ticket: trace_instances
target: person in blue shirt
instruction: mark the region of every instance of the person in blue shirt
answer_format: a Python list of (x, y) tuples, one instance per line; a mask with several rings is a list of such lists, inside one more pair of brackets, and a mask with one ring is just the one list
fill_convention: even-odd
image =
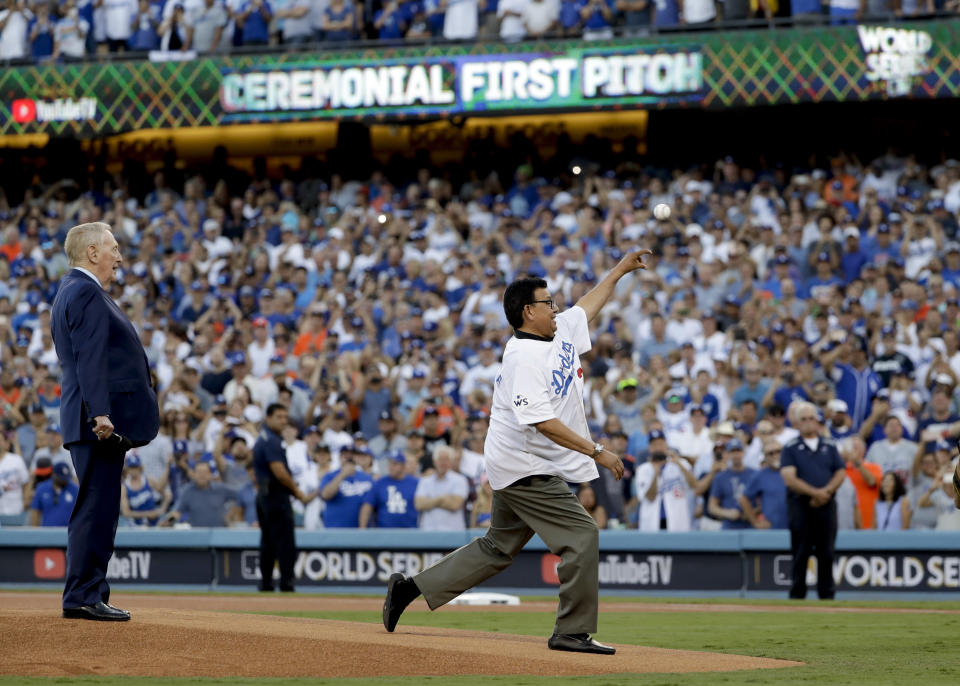
[[(820, 363), (827, 375), (836, 384), (836, 397), (846, 402), (854, 429), (858, 431), (871, 412), (873, 399), (882, 386), (880, 378), (870, 366), (867, 356), (868, 344), (864, 338), (854, 335), (827, 352), (820, 355)], [(846, 334), (840, 331), (830, 335), (836, 337)]]
[(371, 476), (358, 469), (353, 448), (343, 448), (341, 455), (342, 465), (340, 469), (330, 472), (323, 477), (320, 484), (320, 497), (326, 502), (322, 517), (325, 528), (355, 528), (359, 526), (360, 511), (367, 493), (373, 486), (373, 481)]
[[(900, 256), (901, 242), (893, 239), (893, 234), (890, 226), (885, 223), (880, 223), (877, 228), (876, 233), (870, 240), (862, 241), (868, 262), (878, 264), (895, 259)], [(891, 219), (897, 215), (890, 214)]]
[(580, 0), (578, 4), (580, 11), (580, 16), (583, 21), (584, 38), (589, 39), (605, 38), (608, 33), (612, 38), (612, 24), (614, 20), (614, 7), (613, 0)]
[(785, 529), (789, 528), (786, 499), (786, 488), (780, 473), (780, 464), (782, 449), (777, 439), (770, 438), (763, 441), (763, 468), (755, 472), (748, 482), (744, 493), (740, 495), (738, 500), (745, 517), (752, 527), (758, 529)]
[(345, 41), (352, 40), (354, 36), (355, 16), (353, 4), (344, 0), (331, 0), (329, 6), (324, 10), (323, 23), (324, 34), (327, 41)]
[[(791, 360), (784, 360), (780, 366), (780, 378), (772, 383), (764, 399), (765, 408), (776, 405), (786, 410), (794, 400), (810, 400), (810, 387), (797, 378), (797, 370)], [(772, 398), (769, 397), (772, 390)]]
[(367, 528), (374, 525), (379, 528), (416, 528), (418, 524), (418, 512), (414, 506), (414, 498), (419, 480), (406, 472), (406, 459), (403, 451), (396, 451), (388, 456), (388, 474), (374, 482), (373, 486), (365, 495), (359, 518), (359, 528)]
[(132, 51), (146, 51), (158, 49), (160, 45), (160, 36), (158, 32), (162, 19), (163, 3), (146, 0), (139, 0), (138, 9), (133, 20), (133, 34), (127, 43)]
[(71, 473), (69, 465), (65, 462), (59, 462), (53, 465), (51, 478), (41, 482), (37, 487), (30, 505), (29, 526), (67, 526), (79, 491), (78, 487), (71, 479)]
[(806, 299), (817, 299), (822, 295), (829, 294), (833, 287), (842, 287), (845, 283), (835, 274), (832, 263), (832, 258), (829, 252), (823, 251), (818, 254), (816, 261), (816, 273), (804, 282), (803, 292), (802, 296)]
[(733, 406), (738, 407), (746, 400), (753, 400), (758, 409), (758, 417), (762, 419), (763, 413), (761, 409), (764, 398), (769, 388), (770, 382), (763, 380), (762, 371), (759, 364), (755, 361), (751, 360), (744, 365), (744, 383), (735, 390), (732, 399)]
[(50, 16), (50, 6), (45, 2), (38, 2), (32, 6), (36, 15), (28, 23), (28, 35), (31, 45), (31, 55), (39, 61), (49, 60), (54, 50), (54, 28), (55, 22)]
[(145, 477), (141, 459), (136, 453), (129, 453), (125, 460), (126, 473), (121, 492), (121, 514), (138, 526), (154, 526), (163, 514), (169, 501), (162, 503)]
[(393, 40), (402, 39), (408, 25), (409, 17), (407, 16), (406, 7), (400, 4), (399, 0), (387, 0), (382, 9), (377, 12), (374, 17), (374, 26), (378, 31), (379, 38), (384, 39)]
[(845, 240), (844, 249), (841, 255), (841, 264), (845, 283), (849, 284), (850, 282), (859, 277), (862, 269), (867, 262), (867, 254), (861, 245), (860, 232), (856, 227), (850, 226), (844, 230), (844, 236)]
[(724, 447), (725, 459), (727, 468), (715, 475), (711, 484), (708, 502), (708, 514), (721, 521), (723, 530), (750, 528), (741, 507), (739, 499), (756, 470), (748, 468), (743, 464), (744, 450), (743, 442), (735, 438), (727, 441)]
[(667, 27), (679, 25), (680, 20), (680, 8), (677, 0), (654, 0), (654, 11), (652, 24), (656, 27)]
[(237, 23), (242, 32), (242, 45), (267, 45), (269, 38), (268, 31), (273, 12), (268, 0), (244, 0), (238, 11), (237, 18)]
[(821, 600), (834, 598), (835, 592), (833, 567), (837, 522), (836, 492), (846, 477), (846, 466), (833, 442), (822, 437), (817, 408), (811, 403), (802, 402), (796, 406), (795, 415), (800, 435), (785, 446), (781, 458), (781, 474), (787, 489), (788, 518), (791, 537), (792, 563), (792, 585), (789, 595), (793, 600), (806, 598), (807, 588), (806, 577), (809, 557), (816, 554), (818, 571), (818, 594)]
[(952, 283), (955, 287), (960, 288), (960, 243), (953, 241), (946, 242), (944, 264), (941, 273), (944, 282)]

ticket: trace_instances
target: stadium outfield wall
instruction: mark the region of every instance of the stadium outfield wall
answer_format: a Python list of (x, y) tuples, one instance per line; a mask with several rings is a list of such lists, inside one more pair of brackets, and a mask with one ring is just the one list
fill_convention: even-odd
[(131, 60), (0, 69), (0, 135), (36, 134), (87, 138), (141, 130), (289, 121), (356, 120), (374, 123), (472, 116), (683, 107), (713, 109), (810, 102), (846, 102), (896, 98), (934, 99), (960, 96), (960, 19), (901, 24), (686, 33), (592, 42), (573, 40), (512, 44), (457, 44), (411, 47), (381, 47), (350, 51), (205, 57), (186, 61)]
[[(643, 534), (635, 531), (602, 531), (600, 563), (600, 592), (642, 595), (785, 596), (790, 584), (789, 532), (783, 531), (700, 532)], [(109, 565), (108, 578), (119, 586), (147, 588), (253, 589), (259, 580), (258, 550), (259, 534), (256, 530), (222, 529), (119, 529), (116, 552)], [(892, 596), (919, 598), (954, 598), (960, 585), (960, 532), (901, 532), (844, 531), (839, 533), (834, 571), (841, 597), (888, 598)], [(482, 532), (426, 532), (406, 530), (298, 530), (297, 586), (302, 590), (380, 592), (392, 572), (416, 573)], [(0, 587), (61, 586), (65, 571), (66, 530), (62, 528), (12, 528), (0, 530)], [(509, 568), (483, 585), (482, 590), (549, 594), (558, 586), (557, 559), (536, 536)], [(812, 566), (809, 573), (813, 589), (815, 584)]]

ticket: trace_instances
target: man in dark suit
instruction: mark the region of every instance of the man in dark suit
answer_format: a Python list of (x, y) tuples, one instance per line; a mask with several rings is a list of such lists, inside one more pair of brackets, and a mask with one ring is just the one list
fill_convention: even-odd
[(92, 223), (76, 226), (68, 232), (64, 247), (72, 270), (62, 278), (51, 312), (51, 331), (62, 370), (61, 425), (63, 443), (70, 451), (79, 483), (79, 493), (68, 525), (67, 572), (62, 604), (64, 617), (111, 621), (127, 621), (131, 615), (110, 605), (106, 571), (113, 551), (120, 506), (121, 475), (126, 450), (149, 442), (157, 435), (159, 424), (158, 402), (151, 384), (149, 365), (137, 331), (107, 292), (122, 261), (117, 243), (107, 223)]

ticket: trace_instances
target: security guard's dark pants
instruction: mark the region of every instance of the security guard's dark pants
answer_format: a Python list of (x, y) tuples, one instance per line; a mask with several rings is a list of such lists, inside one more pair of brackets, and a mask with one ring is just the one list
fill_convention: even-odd
[(791, 535), (792, 561), (792, 585), (789, 598), (805, 599), (807, 591), (806, 575), (809, 556), (815, 555), (817, 560), (818, 576), (818, 594), (820, 599), (833, 599), (835, 594), (835, 585), (833, 573), (834, 550), (837, 531), (837, 513), (835, 500), (818, 509), (791, 499), (788, 504), (789, 523)]
[(67, 558), (65, 587), (61, 607), (68, 609), (109, 601), (110, 589), (106, 579), (108, 564), (113, 554), (121, 500), (121, 477), (125, 452), (111, 444), (91, 441), (70, 444), (69, 449), (79, 483), (79, 489), (67, 530)]
[(289, 495), (258, 494), (256, 502), (258, 520), (261, 534), (259, 559), (261, 575), (260, 588), (267, 590), (273, 588), (273, 573), (275, 562), (279, 563), (281, 589), (292, 588), (294, 580), (294, 567), (296, 555), (294, 532), (294, 517)]
[(430, 608), (434, 610), (508, 567), (533, 534), (537, 533), (552, 552), (561, 559), (556, 571), (559, 582), (559, 604), (554, 632), (560, 634), (593, 633), (597, 630), (598, 600), (598, 527), (565, 482), (557, 476), (531, 476), (493, 493), (490, 526), (485, 535), (449, 554), (413, 578)]

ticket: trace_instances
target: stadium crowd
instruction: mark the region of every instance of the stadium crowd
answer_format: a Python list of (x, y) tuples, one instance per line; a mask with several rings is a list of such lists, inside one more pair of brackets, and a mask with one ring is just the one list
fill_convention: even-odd
[(777, 0), (82, 0), (4, 0), (0, 12), (0, 61), (29, 59), (43, 62), (79, 60), (99, 52), (227, 53), (242, 47), (321, 45), (331, 47), (348, 41), (373, 40), (400, 42), (495, 40), (510, 42), (541, 37), (581, 37), (587, 40), (611, 39), (616, 33), (635, 36), (667, 28), (708, 29), (722, 21), (727, 28), (755, 20), (767, 23), (779, 17), (798, 22), (827, 21), (838, 24), (870, 20), (898, 21), (904, 18), (947, 16), (960, 12), (960, 0), (794, 0), (781, 3)]
[[(305, 173), (274, 180), (228, 173), (158, 171), (144, 194), (131, 194), (121, 173), (88, 192), (69, 181), (28, 188), (23, 198), (0, 198), (0, 525), (65, 525), (76, 493), (70, 460), (58, 434), (58, 365), (49, 330), (50, 305), (67, 265), (61, 243), (71, 225), (101, 219), (112, 226), (126, 261), (112, 295), (138, 328), (160, 393), (161, 435), (127, 455), (122, 504), (124, 524), (138, 526), (250, 526), (256, 523), (250, 453), (269, 403), (286, 404), (291, 420), (283, 435), (291, 471), (302, 492), (320, 494), (296, 515), (302, 527), (417, 527), (436, 530), (486, 526), (492, 499), (481, 456), (501, 348), (511, 334), (500, 303), (504, 285), (521, 274), (543, 276), (560, 310), (572, 304), (633, 245), (652, 248), (651, 268), (622, 279), (596, 327), (592, 350), (582, 355), (587, 418), (595, 437), (624, 458), (628, 473), (617, 483), (605, 471), (577, 494), (601, 527), (653, 530), (786, 528), (785, 490), (778, 469), (782, 448), (797, 435), (790, 417), (807, 401), (814, 403), (823, 435), (838, 441), (849, 477), (837, 494), (840, 528), (912, 529), (959, 528), (949, 484), (960, 428), (960, 234), (960, 163), (953, 159), (931, 166), (891, 153), (864, 166), (844, 153), (812, 169), (753, 169), (729, 158), (689, 169), (644, 169), (629, 162), (610, 170), (577, 167), (554, 178), (521, 164), (509, 175), (466, 175), (462, 182), (425, 167), (406, 180), (377, 172), (361, 180)], [(655, 220), (650, 210), (660, 202), (673, 207), (669, 219)]]

